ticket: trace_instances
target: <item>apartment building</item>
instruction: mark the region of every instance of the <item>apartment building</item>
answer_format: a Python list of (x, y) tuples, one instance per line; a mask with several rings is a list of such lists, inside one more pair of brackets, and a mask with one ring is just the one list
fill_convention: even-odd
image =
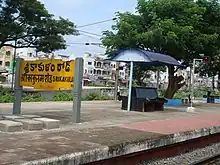
[(34, 60), (41, 59), (50, 58), (54, 56), (54, 54), (53, 53), (47, 54), (49, 53), (37, 52), (35, 48), (18, 48), (20, 49), (16, 49), (16, 57), (19, 57), (24, 59), (25, 60)]
[[(106, 81), (114, 83), (116, 75), (116, 62), (109, 61), (105, 60), (107, 58), (103, 55), (93, 55), (90, 53), (85, 53), (84, 57), (84, 81), (91, 82), (104, 82)], [(120, 63), (120, 68), (121, 70), (119, 72), (119, 79), (124, 80), (126, 79), (126, 72), (125, 63)]]
[(11, 68), (9, 67), (13, 64), (11, 62), (13, 58), (14, 52), (13, 48), (11, 47), (5, 46), (7, 47), (2, 47), (0, 50), (0, 72), (6, 72)]

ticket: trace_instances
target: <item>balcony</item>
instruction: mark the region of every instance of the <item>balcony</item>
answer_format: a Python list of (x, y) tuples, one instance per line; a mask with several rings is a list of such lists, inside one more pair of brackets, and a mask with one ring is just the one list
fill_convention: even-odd
[(99, 69), (103, 69), (103, 66), (101, 65), (94, 65), (94, 67)]

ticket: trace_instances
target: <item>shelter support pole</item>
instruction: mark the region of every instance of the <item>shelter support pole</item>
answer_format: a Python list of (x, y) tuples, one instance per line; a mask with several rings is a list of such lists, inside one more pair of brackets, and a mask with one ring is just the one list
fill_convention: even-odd
[(132, 88), (133, 76), (133, 61), (131, 61), (130, 64), (130, 70), (129, 85), (128, 100), (127, 112), (128, 111), (132, 110), (131, 109), (131, 103), (132, 95), (131, 97), (132, 92)]
[(192, 78), (191, 83), (191, 107), (193, 107), (194, 91), (194, 77), (195, 67), (196, 59), (193, 59), (192, 73), (191, 78)]
[(159, 89), (159, 85), (160, 77), (160, 71), (158, 69), (156, 72), (156, 78), (157, 82), (156, 80), (157, 84), (157, 89)]
[(21, 108), (22, 94), (23, 88), (20, 84), (20, 68), (21, 62), (24, 60), (20, 58), (17, 58), (16, 61), (15, 70), (16, 68), (15, 73), (15, 83), (14, 90), (15, 88), (14, 93), (14, 97), (13, 110), (13, 114), (17, 114), (17, 115), (21, 114)]
[(81, 105), (82, 86), (83, 74), (83, 58), (76, 58), (75, 61), (74, 68), (75, 66), (74, 73), (74, 81), (73, 96), (73, 100), (72, 117), (72, 122), (75, 123), (79, 123), (80, 121)]

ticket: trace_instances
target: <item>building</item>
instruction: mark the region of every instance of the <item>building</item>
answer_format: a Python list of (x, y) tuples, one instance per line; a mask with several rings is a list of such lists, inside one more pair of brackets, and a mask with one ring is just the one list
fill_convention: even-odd
[(40, 59), (51, 58), (55, 55), (53, 53), (47, 54), (49, 53), (37, 52), (35, 48), (18, 48), (20, 49), (16, 49), (16, 57), (19, 57), (24, 59), (25, 60), (35, 60)]
[[(113, 83), (115, 82), (116, 72), (116, 62), (108, 61), (104, 59), (106, 59), (104, 55), (93, 55), (90, 53), (85, 53), (84, 57), (84, 81), (87, 82), (86, 84), (90, 82), (99, 83), (105, 83), (105, 85), (107, 81), (109, 83)], [(125, 63), (120, 63), (120, 67), (121, 69), (119, 72), (119, 79), (121, 80), (125, 80), (126, 78), (126, 72)]]
[(11, 62), (13, 58), (14, 50), (12, 47), (5, 46), (7, 47), (2, 47), (0, 50), (0, 70), (1, 74), (3, 72), (7, 72), (10, 68), (12, 64), (12, 62)]
[(26, 60), (33, 60), (37, 58), (37, 53), (35, 49), (33, 48), (18, 48), (20, 49), (16, 49), (16, 57), (18, 57), (22, 58)]

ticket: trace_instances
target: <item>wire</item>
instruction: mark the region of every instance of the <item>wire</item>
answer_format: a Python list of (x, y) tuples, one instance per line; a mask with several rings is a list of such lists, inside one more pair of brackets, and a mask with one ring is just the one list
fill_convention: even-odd
[[(102, 23), (116, 20), (116, 18), (112, 18), (114, 19), (103, 20), (105, 21), (100, 21), (84, 25), (80, 26), (77, 26), (76, 28), (80, 33), (81, 31), (80, 35), (84, 35), (92, 38), (99, 39), (92, 36), (86, 35), (87, 34), (93, 35), (95, 36), (102, 37), (102, 36), (101, 34), (97, 34), (95, 33), (82, 30), (78, 30), (78, 28), (81, 28), (91, 26)], [(66, 43), (68, 44), (72, 44), (83, 45), (87, 45), (98, 46), (102, 48), (104, 48), (101, 43)], [(81, 34), (84, 33), (86, 34)]]
[(77, 30), (80, 32), (90, 34), (96, 36), (102, 37), (102, 35), (94, 33), (81, 30)]
[(73, 43), (68, 43), (66, 44), (71, 44), (84, 45), (98, 46), (100, 46), (102, 45), (102, 43), (88, 42), (76, 43), (78, 42), (71, 42)]
[(73, 45), (86, 45), (86, 43), (67, 43), (69, 46), (69, 44), (71, 45), (75, 44)]
[(104, 48), (104, 45), (103, 47), (101, 43), (88, 42), (82, 43), (72, 42), (74, 43), (67, 43), (68, 46), (75, 45), (79, 45), (92, 46), (97, 46), (101, 48)]
[(100, 40), (100, 38), (96, 37), (86, 34), (81, 33), (80, 35), (83, 35), (88, 37), (94, 39)]
[(116, 18), (112, 18), (112, 19), (105, 20), (92, 23), (84, 25), (78, 26), (75, 28), (81, 28), (89, 26), (92, 26), (98, 24), (107, 22), (116, 20)]

